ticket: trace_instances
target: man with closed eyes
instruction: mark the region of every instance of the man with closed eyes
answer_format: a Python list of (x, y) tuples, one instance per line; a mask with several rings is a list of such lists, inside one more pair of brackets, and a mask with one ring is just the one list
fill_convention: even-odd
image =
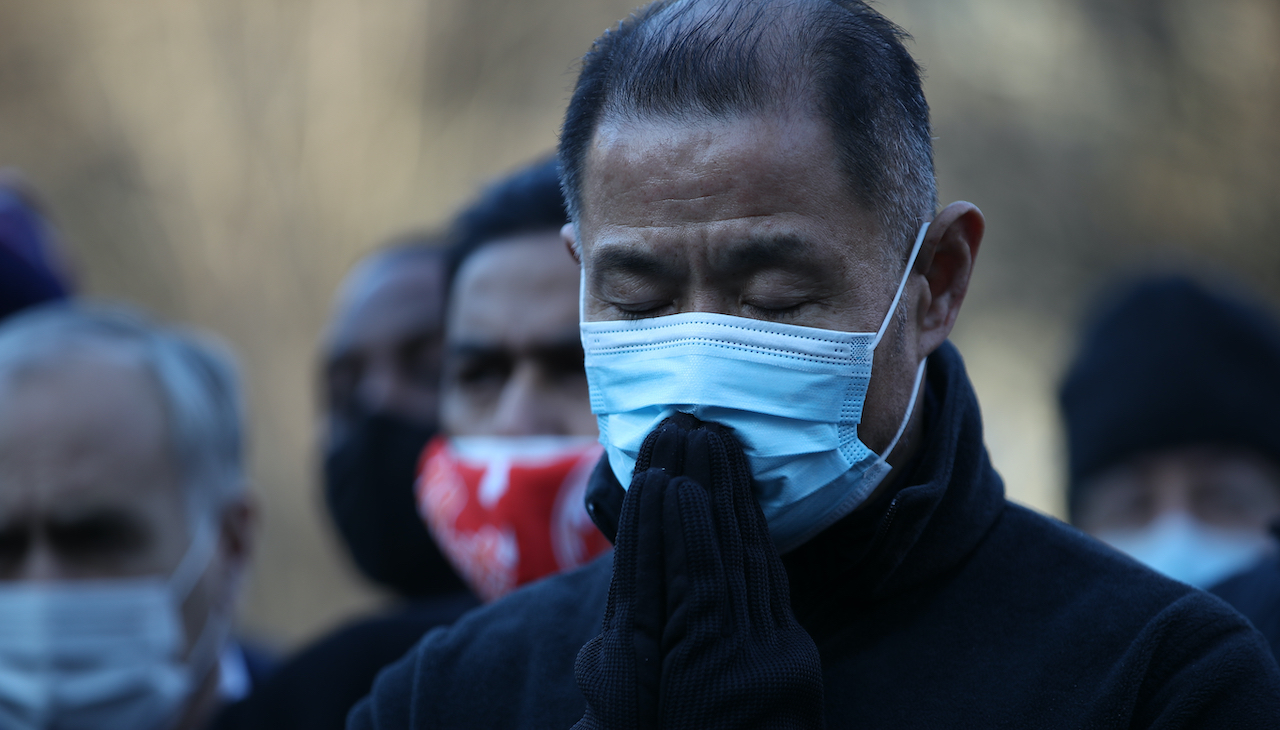
[(581, 270), (581, 333), (592, 407), (606, 452), (585, 498), (595, 523), (615, 543), (612, 556), (521, 591), (431, 635), (381, 676), (348, 727), (804, 728), (833, 727), (1268, 727), (1280, 712), (1280, 674), (1256, 631), (1219, 600), (1157, 575), (1068, 527), (1009, 503), (982, 443), (980, 412), (959, 353), (947, 340), (967, 291), (986, 223), (969, 202), (937, 208), (928, 108), (901, 30), (863, 3), (852, 0), (674, 0), (652, 3), (600, 37), (586, 55), (561, 133), (560, 158), (571, 222), (562, 233)]

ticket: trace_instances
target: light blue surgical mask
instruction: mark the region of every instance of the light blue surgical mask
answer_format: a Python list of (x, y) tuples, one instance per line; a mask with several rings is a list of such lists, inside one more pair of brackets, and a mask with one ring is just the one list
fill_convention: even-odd
[(928, 227), (926, 222), (920, 229), (895, 297), (877, 332), (853, 333), (798, 326), (714, 313), (685, 313), (641, 320), (580, 322), (592, 410), (598, 417), (600, 439), (616, 477), (627, 488), (644, 438), (675, 411), (729, 427), (741, 445), (752, 470), (756, 493), (778, 549), (784, 553), (804, 543), (864, 502), (892, 469), (886, 461), (910, 421), (926, 363), (920, 362), (906, 412), (892, 441), (880, 455), (860, 441), (858, 431), (871, 374), (874, 352), (894, 315)]
[(1097, 534), (1098, 538), (1155, 570), (1182, 582), (1206, 590), (1235, 573), (1243, 570), (1273, 549), (1272, 540), (1264, 532), (1218, 527), (1204, 523), (1190, 514), (1178, 511), (1165, 514), (1143, 527), (1102, 531)]
[(217, 550), (217, 528), (201, 522), (184, 558), (171, 576), (37, 582), (25, 581), (0, 582), (0, 727), (10, 730), (98, 730), (105, 728), (160, 730), (173, 726), (194, 691), (216, 664), (230, 625), (219, 612), (210, 612), (194, 642), (188, 647), (182, 612), (182, 605), (204, 575)]

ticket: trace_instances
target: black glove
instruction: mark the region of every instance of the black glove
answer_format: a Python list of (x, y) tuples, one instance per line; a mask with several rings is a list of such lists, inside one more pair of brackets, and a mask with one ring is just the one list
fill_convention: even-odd
[(791, 612), (787, 578), (752, 490), (750, 473), (740, 448), (726, 429), (682, 413), (664, 421), (645, 441), (624, 503), (615, 545), (614, 570), (602, 633), (582, 648), (574, 668), (588, 710), (575, 728), (620, 730), (624, 728), (823, 728), (823, 687), (820, 661), (815, 645)]

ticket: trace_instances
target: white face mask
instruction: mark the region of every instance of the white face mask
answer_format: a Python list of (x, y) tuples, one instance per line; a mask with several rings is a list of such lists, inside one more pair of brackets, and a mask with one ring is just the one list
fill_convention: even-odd
[(920, 229), (896, 295), (877, 333), (851, 333), (776, 323), (721, 314), (689, 313), (632, 321), (580, 322), (592, 408), (611, 467), (622, 486), (628, 487), (644, 437), (675, 411), (731, 428), (751, 465), (755, 490), (777, 547), (784, 552), (797, 547), (854, 509), (870, 495), (891, 469), (884, 457), (892, 451), (910, 419), (925, 366), (921, 361), (901, 426), (882, 454), (875, 453), (860, 441), (858, 431), (871, 374), (874, 351), (892, 319), (929, 225), (925, 223)]
[(1271, 540), (1264, 533), (1220, 528), (1205, 524), (1189, 514), (1180, 511), (1164, 514), (1143, 528), (1104, 531), (1097, 533), (1098, 538), (1166, 576), (1205, 590), (1257, 561), (1272, 548)]
[(180, 608), (211, 561), (217, 543), (211, 526), (198, 527), (190, 547), (172, 576), (80, 581), (0, 583), (0, 727), (27, 730), (161, 730), (175, 723), (185, 701), (214, 664), (227, 630), (225, 622), (210, 614), (186, 662), (182, 658), (187, 645)]

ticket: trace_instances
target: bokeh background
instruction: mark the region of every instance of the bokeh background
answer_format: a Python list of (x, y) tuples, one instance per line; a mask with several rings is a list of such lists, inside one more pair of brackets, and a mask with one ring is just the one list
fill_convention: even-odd
[[(336, 284), (353, 260), (392, 234), (438, 224), (484, 181), (552, 147), (579, 56), (597, 34), (633, 8), (627, 0), (0, 0), (0, 164), (22, 168), (64, 232), (81, 284), (93, 295), (136, 302), (167, 317), (217, 331), (240, 352), (252, 394), (253, 476), (263, 510), (263, 530), (244, 617), (245, 630), (288, 648), (386, 599), (360, 581), (339, 550), (318, 494), (315, 350)], [(1054, 392), (1082, 317), (1099, 291), (1124, 272), (1187, 268), (1280, 302), (1280, 2), (1255, 0), (892, 0), (878, 6), (913, 34), (933, 111), (942, 202), (967, 198), (984, 209), (989, 227), (973, 287), (956, 332), (983, 404), (988, 442), (1013, 499), (1061, 516), (1063, 458)]]

